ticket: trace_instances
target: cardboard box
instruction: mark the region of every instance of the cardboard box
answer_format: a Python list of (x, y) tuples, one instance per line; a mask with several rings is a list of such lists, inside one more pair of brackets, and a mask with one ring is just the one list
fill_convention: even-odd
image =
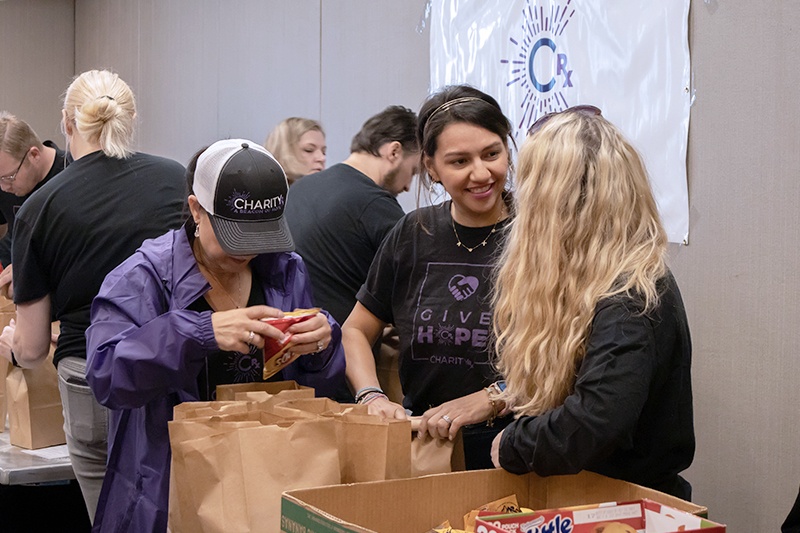
[(282, 502), (281, 531), (288, 533), (426, 533), (447, 519), (453, 527), (462, 528), (464, 514), (485, 504), (512, 494), (516, 495), (519, 505), (533, 509), (549, 509), (583, 504), (615, 501), (624, 502), (646, 498), (688, 512), (704, 516), (706, 508), (651, 489), (587, 472), (571, 476), (556, 476), (542, 478), (534, 474), (519, 476), (500, 470), (480, 470), (427, 476), (411, 479), (352, 484), (288, 491), (283, 493)]

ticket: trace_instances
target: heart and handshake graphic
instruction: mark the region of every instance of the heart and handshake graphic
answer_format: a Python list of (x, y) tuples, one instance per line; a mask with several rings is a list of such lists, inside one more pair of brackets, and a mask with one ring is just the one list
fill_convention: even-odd
[(479, 285), (478, 279), (472, 276), (466, 277), (459, 274), (451, 278), (448, 284), (449, 289), (457, 301), (463, 301), (476, 292)]

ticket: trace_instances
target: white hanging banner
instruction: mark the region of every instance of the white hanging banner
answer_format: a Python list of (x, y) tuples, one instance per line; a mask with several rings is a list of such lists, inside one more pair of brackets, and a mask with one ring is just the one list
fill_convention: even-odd
[(688, 241), (688, 193), (686, 173), (686, 156), (691, 99), (690, 88), (690, 59), (688, 45), (688, 17), (690, 0), (666, 0), (659, 2), (628, 0), (601, 2), (594, 0), (431, 0), (431, 91), (446, 85), (468, 83), (495, 97), (514, 126), (517, 143), (523, 141), (528, 128), (536, 119), (544, 114), (580, 104), (590, 104), (600, 108), (604, 116), (621, 130), (642, 155), (651, 178), (651, 183), (670, 242), (684, 243)]

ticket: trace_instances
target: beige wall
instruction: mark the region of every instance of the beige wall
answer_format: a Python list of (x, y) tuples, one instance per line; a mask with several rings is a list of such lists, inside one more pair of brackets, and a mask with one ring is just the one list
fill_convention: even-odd
[(800, 485), (800, 230), (800, 105), (798, 101), (800, 81), (800, 3), (780, 0), (756, 1), (693, 2), (690, 19), (690, 40), (696, 97), (691, 116), (688, 161), (691, 214), (690, 246), (672, 249), (672, 263), (685, 300), (693, 336), (695, 415), (698, 450), (694, 464), (687, 474), (695, 489), (695, 499), (710, 508), (713, 517), (729, 522), (732, 532), (773, 532), (788, 513)]
[[(800, 3), (794, 1), (694, 0), (689, 20), (696, 101), (692, 109), (688, 161), (691, 203), (690, 246), (670, 248), (671, 263), (686, 301), (694, 344), (694, 387), (698, 448), (695, 463), (686, 474), (695, 487), (695, 501), (709, 507), (712, 518), (728, 523), (732, 533), (777, 531), (800, 486), (800, 290), (798, 201), (800, 197), (800, 113), (797, 99), (800, 82)], [(0, 107), (13, 107), (20, 116), (33, 117), (38, 129), (57, 128), (58, 98), (74, 72), (100, 66), (116, 69), (133, 87), (139, 99), (139, 148), (185, 162), (197, 147), (226, 136), (245, 136), (260, 142), (278, 121), (292, 114), (321, 119), (328, 133), (330, 164), (347, 156), (350, 139), (368, 116), (395, 102), (418, 110), (428, 88), (428, 34), (416, 32), (425, 0), (75, 0), (75, 40), (70, 39), (72, 2), (11, 0), (0, 2)], [(21, 41), (40, 53), (18, 52)]]
[(0, 110), (5, 110), (28, 122), (42, 139), (51, 139), (64, 148), (64, 138), (60, 131), (61, 106), (60, 97), (74, 75), (74, 9), (72, 0), (6, 0), (0, 2)]

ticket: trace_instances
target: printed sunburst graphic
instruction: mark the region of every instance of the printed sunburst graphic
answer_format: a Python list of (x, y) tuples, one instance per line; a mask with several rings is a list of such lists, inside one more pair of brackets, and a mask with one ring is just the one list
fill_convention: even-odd
[(560, 111), (570, 107), (564, 90), (572, 87), (571, 72), (568, 68), (567, 54), (558, 52), (558, 39), (563, 33), (576, 11), (571, 5), (572, 0), (564, 2), (548, 2), (549, 7), (537, 6), (535, 0), (529, 0), (523, 10), (523, 20), (521, 28), (524, 37), (519, 42), (512, 37), (508, 39), (516, 46), (516, 56), (511, 59), (502, 59), (500, 63), (512, 66), (511, 79), (506, 85), (510, 87), (516, 84), (526, 93), (519, 108), (523, 111), (517, 128), (527, 130), (536, 119), (547, 113)]
[(244, 201), (248, 200), (250, 196), (250, 193), (246, 191), (244, 192), (239, 192), (234, 188), (230, 196), (226, 201), (227, 205), (235, 212), (238, 212), (238, 210), (235, 206), (235, 202), (240, 199)]

